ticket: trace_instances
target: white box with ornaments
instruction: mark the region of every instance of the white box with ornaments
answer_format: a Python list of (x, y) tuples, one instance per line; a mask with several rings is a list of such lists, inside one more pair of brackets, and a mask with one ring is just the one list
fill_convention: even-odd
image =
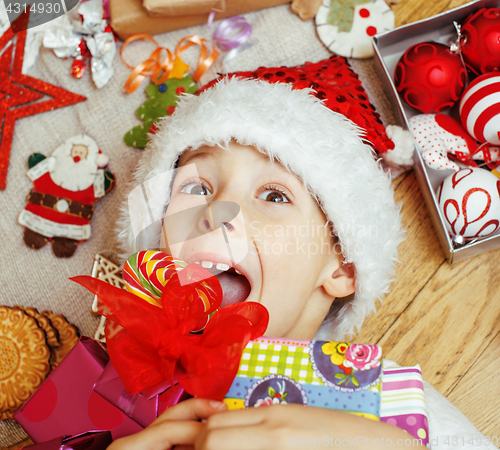
[[(454, 23), (462, 24), (468, 16), (482, 8), (489, 8), (500, 7), (500, 0), (476, 0), (465, 5), (423, 20), (374, 36), (372, 41), (375, 52), (375, 64), (387, 95), (394, 109), (396, 118), (403, 128), (409, 129), (409, 121), (411, 117), (421, 113), (402, 100), (395, 87), (394, 74), (397, 63), (406, 50), (415, 44), (427, 41), (433, 41), (447, 45), (457, 40), (457, 33)], [(415, 148), (414, 157), (414, 170), (444, 253), (450, 263), (458, 262), (493, 249), (500, 248), (500, 235), (498, 234), (485, 238), (465, 242), (461, 245), (454, 243), (446, 228), (445, 221), (439, 207), (436, 191), (445, 178), (454, 173), (454, 170), (437, 170), (430, 168), (425, 164), (419, 151)], [(458, 104), (443, 113), (459, 119)]]

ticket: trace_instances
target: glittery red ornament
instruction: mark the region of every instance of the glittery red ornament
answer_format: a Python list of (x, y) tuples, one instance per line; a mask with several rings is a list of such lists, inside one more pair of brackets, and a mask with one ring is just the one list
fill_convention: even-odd
[(434, 42), (424, 42), (412, 46), (406, 51), (397, 64), (395, 71), (395, 82), (397, 90), (405, 101), (411, 106), (423, 113), (439, 113), (453, 106), (459, 99), (464, 89), (467, 78), (467, 72), (461, 61), (459, 54), (451, 51), (446, 45)]
[(468, 69), (476, 75), (478, 75), (500, 69), (500, 8), (482, 8), (474, 14), (470, 15), (465, 21), (461, 27), (462, 35), (461, 49), (464, 60)]
[[(29, 19), (29, 10), (22, 14), (0, 38), (0, 162), (0, 191), (5, 189), (15, 123), (16, 119), (25, 117), (84, 101), (85, 97), (70, 92), (38, 79), (22, 74), (22, 69), (25, 45), (27, 23)], [(24, 30), (17, 33), (13, 32), (12, 28)], [(45, 96), (52, 97), (44, 100)]]

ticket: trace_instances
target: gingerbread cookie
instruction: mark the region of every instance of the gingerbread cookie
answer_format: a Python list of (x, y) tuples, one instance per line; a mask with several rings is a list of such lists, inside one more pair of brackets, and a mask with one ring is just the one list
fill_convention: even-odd
[(31, 307), (24, 307), (17, 305), (13, 308), (18, 308), (22, 310), (27, 314), (32, 317), (36, 319), (40, 327), (46, 332), (47, 342), (50, 347), (57, 347), (60, 345), (59, 338), (59, 334), (57, 330), (52, 325), (50, 319), (46, 316), (39, 313), (35, 308)]
[(42, 311), (41, 314), (49, 318), (54, 328), (58, 331), (60, 344), (58, 347), (53, 348), (52, 355), (50, 360), (51, 370), (54, 370), (62, 360), (76, 344), (79, 338), (79, 333), (76, 327), (68, 322), (62, 315), (53, 313), (49, 311)]
[(0, 414), (0, 421), (7, 420), (15, 420), (13, 416), (13, 412), (11, 410), (7, 410), (1, 413)]
[(51, 354), (44, 330), (40, 328), (35, 318), (30, 316), (20, 309), (13, 309), (6, 306), (0, 306), (0, 412), (15, 411), (31, 396), (45, 379), (50, 369), (49, 361)]

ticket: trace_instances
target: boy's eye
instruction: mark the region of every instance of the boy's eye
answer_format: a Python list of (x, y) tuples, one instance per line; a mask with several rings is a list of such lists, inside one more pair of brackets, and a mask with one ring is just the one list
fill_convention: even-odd
[(208, 188), (203, 185), (202, 184), (194, 182), (184, 186), (181, 188), (181, 192), (193, 195), (209, 195), (212, 193)]
[(289, 200), (285, 194), (281, 192), (274, 190), (266, 190), (260, 194), (258, 198), (266, 201), (280, 203), (280, 202), (285, 203), (289, 203)]

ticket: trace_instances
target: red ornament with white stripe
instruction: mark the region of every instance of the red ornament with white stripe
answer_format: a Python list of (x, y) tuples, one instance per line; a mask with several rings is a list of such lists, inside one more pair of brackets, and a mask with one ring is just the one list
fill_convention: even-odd
[(463, 126), (473, 138), (482, 143), (486, 142), (496, 146), (500, 145), (500, 72), (491, 72), (478, 77), (468, 86), (463, 95), (460, 102), (460, 116)]

